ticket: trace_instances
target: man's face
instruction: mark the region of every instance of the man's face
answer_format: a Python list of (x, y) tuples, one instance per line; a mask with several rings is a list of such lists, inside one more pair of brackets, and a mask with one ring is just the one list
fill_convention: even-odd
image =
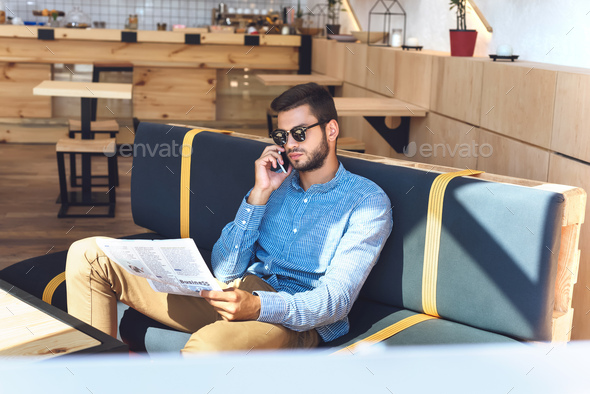
[[(319, 125), (306, 130), (306, 139), (302, 142), (296, 141), (289, 132), (287, 142), (284, 146), (292, 166), (300, 172), (309, 172), (321, 168), (324, 164), (330, 150), (325, 133)], [(289, 130), (297, 126), (307, 126), (315, 124), (318, 120), (311, 113), (307, 104), (290, 110), (282, 112), (278, 114), (278, 125), (280, 129)]]

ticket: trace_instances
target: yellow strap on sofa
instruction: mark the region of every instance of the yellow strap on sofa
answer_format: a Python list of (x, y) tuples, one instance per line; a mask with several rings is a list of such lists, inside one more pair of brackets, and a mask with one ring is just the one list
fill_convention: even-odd
[(42, 300), (47, 303), (51, 304), (54, 293), (57, 288), (61, 283), (65, 281), (65, 272), (62, 272), (56, 276), (49, 282), (45, 288), (42, 296)]
[(424, 313), (438, 317), (436, 298), (436, 291), (438, 271), (438, 260), (439, 256), (444, 194), (449, 183), (454, 178), (463, 176), (481, 174), (483, 171), (467, 170), (443, 174), (436, 177), (432, 185), (430, 191), (427, 215), (426, 234), (424, 256), (422, 288), (422, 301)]
[(187, 132), (184, 137), (181, 153), (181, 163), (180, 186), (180, 238), (188, 238), (190, 235), (190, 196), (192, 192), (190, 188), (190, 176), (191, 168), (192, 146), (194, 137), (204, 129), (192, 129)]
[(190, 196), (193, 192), (190, 187), (190, 175), (192, 151), (192, 145), (195, 136), (202, 131), (206, 131), (223, 134), (230, 134), (234, 132), (223, 130), (197, 129), (191, 129), (184, 135), (181, 153), (180, 196), (180, 234), (181, 238), (186, 238), (190, 237)]
[(428, 205), (423, 273), (422, 290), (423, 309), (426, 314), (417, 314), (402, 320), (372, 335), (334, 353), (335, 354), (346, 352), (353, 353), (353, 350), (360, 345), (370, 345), (384, 340), (420, 322), (432, 319), (439, 318), (436, 305), (436, 289), (438, 270), (438, 261), (440, 246), (440, 241), (444, 195), (447, 187), (451, 180), (457, 177), (480, 174), (484, 171), (478, 171), (468, 170), (442, 174), (436, 177), (430, 189), (429, 201)]
[(437, 319), (437, 317), (421, 314), (416, 314), (400, 321), (376, 333), (353, 344), (339, 350), (332, 354), (350, 353), (354, 354), (354, 350), (358, 347), (370, 346), (391, 337), (396, 334), (410, 327), (426, 320)]

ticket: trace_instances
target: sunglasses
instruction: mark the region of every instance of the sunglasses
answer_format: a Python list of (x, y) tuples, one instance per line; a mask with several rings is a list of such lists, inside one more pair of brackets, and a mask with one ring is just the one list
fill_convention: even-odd
[(288, 135), (290, 132), (292, 136), (296, 141), (301, 142), (305, 141), (306, 135), (306, 131), (314, 127), (322, 124), (322, 122), (319, 122), (309, 126), (297, 126), (290, 130), (277, 129), (272, 132), (271, 136), (276, 144), (282, 146), (286, 144), (288, 139)]

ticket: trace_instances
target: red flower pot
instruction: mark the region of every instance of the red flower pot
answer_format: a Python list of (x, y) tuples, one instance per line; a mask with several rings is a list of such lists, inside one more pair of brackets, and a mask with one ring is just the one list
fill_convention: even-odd
[(473, 56), (477, 37), (477, 30), (450, 30), (451, 56), (465, 56), (469, 57)]

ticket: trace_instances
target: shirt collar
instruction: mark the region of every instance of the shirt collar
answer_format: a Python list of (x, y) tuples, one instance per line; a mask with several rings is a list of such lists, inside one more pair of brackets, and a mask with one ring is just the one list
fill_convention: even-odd
[[(321, 184), (313, 184), (308, 190), (308, 192), (312, 192), (325, 193), (331, 190), (336, 187), (343, 178), (346, 172), (346, 171), (341, 162), (339, 162), (339, 166), (337, 171), (334, 177), (329, 181), (325, 183)], [(303, 191), (303, 189), (300, 185), (300, 176), (298, 170), (293, 170), (293, 174), (292, 176), (291, 183), (294, 189), (299, 191)]]

